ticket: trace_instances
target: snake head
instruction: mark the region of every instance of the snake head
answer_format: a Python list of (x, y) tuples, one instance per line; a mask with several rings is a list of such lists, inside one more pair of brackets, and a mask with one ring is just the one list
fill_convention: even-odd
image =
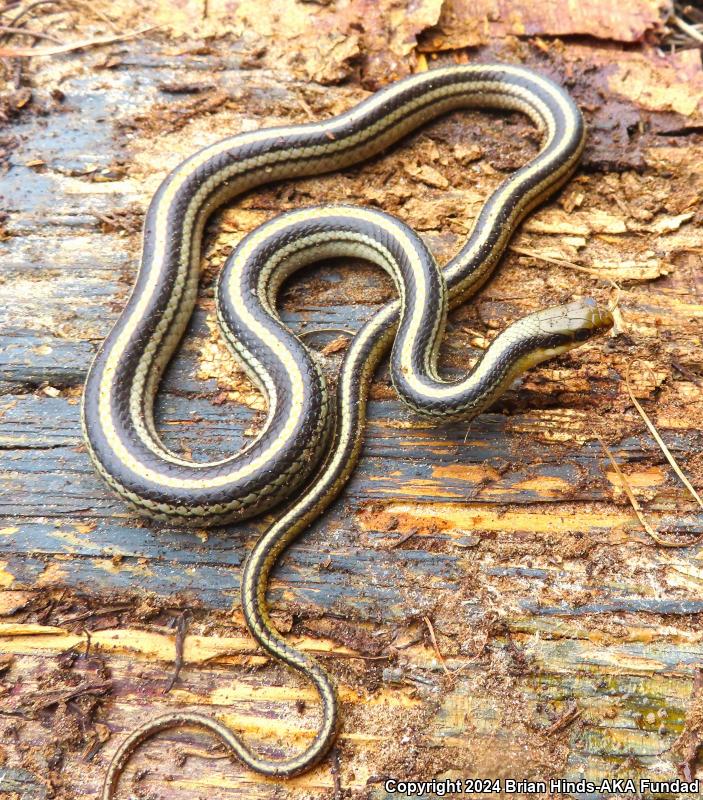
[(523, 343), (521, 347), (523, 354), (520, 365), (520, 371), (562, 354), (578, 346), (588, 340), (610, 329), (615, 322), (609, 309), (601, 307), (593, 298), (584, 298), (559, 306), (551, 307), (532, 314), (515, 323), (517, 328), (524, 326), (518, 335)]
[(542, 334), (549, 339), (554, 336), (554, 346), (573, 344), (576, 345), (610, 329), (614, 322), (612, 314), (608, 309), (602, 307), (592, 298), (584, 298), (563, 305), (545, 309), (532, 315)]

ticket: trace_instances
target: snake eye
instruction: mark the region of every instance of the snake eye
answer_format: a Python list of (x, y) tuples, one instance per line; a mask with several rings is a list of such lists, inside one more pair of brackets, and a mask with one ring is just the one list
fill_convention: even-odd
[(599, 306), (593, 298), (584, 298), (559, 306), (549, 308), (537, 313), (535, 317), (543, 334), (548, 337), (554, 336), (563, 344), (570, 342), (583, 342), (595, 335), (608, 329), (613, 325), (613, 318), (610, 311)]

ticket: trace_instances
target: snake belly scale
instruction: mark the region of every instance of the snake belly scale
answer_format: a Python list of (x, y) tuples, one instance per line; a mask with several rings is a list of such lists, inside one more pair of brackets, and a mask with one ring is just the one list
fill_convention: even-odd
[[(142, 259), (134, 290), (120, 318), (96, 356), (86, 381), (82, 409), (83, 429), (92, 461), (109, 486), (149, 516), (198, 527), (220, 525), (262, 513), (288, 498), (295, 498), (249, 552), (242, 575), (242, 608), (249, 631), (267, 653), (303, 673), (315, 686), (322, 702), (322, 720), (313, 741), (299, 754), (285, 758), (262, 757), (218, 720), (195, 713), (170, 713), (148, 722), (125, 739), (112, 759), (103, 787), (102, 800), (113, 799), (121, 773), (136, 747), (158, 732), (188, 723), (212, 731), (247, 767), (269, 776), (293, 776), (313, 767), (326, 755), (337, 733), (339, 718), (334, 684), (321, 664), (288, 644), (271, 623), (265, 598), (269, 575), (282, 551), (326, 509), (348, 480), (361, 451), (368, 389), (377, 364), (392, 344), (391, 373), (396, 391), (411, 408), (437, 418), (471, 418), (491, 404), (524, 369), (568, 350), (611, 326), (612, 316), (588, 298), (541, 311), (518, 320), (500, 333), (467, 376), (448, 382), (437, 374), (436, 361), (447, 310), (467, 300), (488, 279), (514, 230), (527, 213), (568, 180), (580, 157), (584, 139), (583, 119), (569, 95), (548, 79), (516, 65), (470, 65), (438, 68), (392, 84), (345, 113), (324, 122), (269, 129), (234, 136), (203, 149), (183, 162), (166, 178), (152, 200), (145, 220)], [(278, 216), (246, 236), (230, 256), (217, 282), (217, 315), (226, 342), (268, 400), (268, 416), (259, 437), (237, 454), (214, 462), (194, 463), (169, 450), (159, 439), (152, 410), (160, 378), (188, 323), (196, 299), (201, 237), (207, 216), (228, 200), (263, 183), (338, 170), (379, 153), (422, 124), (449, 111), (471, 107), (516, 110), (527, 114), (543, 135), (539, 154), (501, 183), (485, 202), (462, 250), (440, 270), (421, 239), (406, 224), (383, 212), (342, 205), (303, 209)], [(377, 312), (355, 335), (344, 357), (335, 398), (331, 398), (315, 358), (278, 318), (275, 296), (286, 277), (305, 265), (334, 256), (358, 256), (379, 265), (392, 276), (400, 297)]]

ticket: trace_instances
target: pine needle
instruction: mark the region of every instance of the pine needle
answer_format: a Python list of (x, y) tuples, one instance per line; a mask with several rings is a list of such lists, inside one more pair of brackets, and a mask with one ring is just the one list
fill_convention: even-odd
[(642, 526), (648, 535), (658, 544), (663, 547), (670, 548), (685, 547), (690, 546), (694, 542), (670, 541), (662, 538), (651, 526), (644, 515), (643, 511), (626, 477), (609, 449), (597, 433), (596, 436), (620, 480), (622, 488), (629, 500)]
[(608, 282), (616, 290), (616, 298), (610, 311), (616, 309), (620, 301), (621, 287), (614, 280), (595, 269), (576, 264), (567, 260), (543, 255), (535, 251), (522, 247), (511, 245), (509, 249), (518, 254), (530, 257), (552, 264), (590, 275), (601, 280)]
[(50, 41), (58, 45), (62, 45), (64, 43), (55, 36), (37, 31), (35, 31), (21, 27), (0, 25), (0, 32), (4, 34), (8, 34), (26, 36), (32, 37), (36, 39), (42, 39)]
[(125, 40), (137, 37), (163, 26), (151, 26), (146, 28), (123, 34), (99, 37), (83, 40), (54, 47), (14, 48), (0, 47), (0, 57), (18, 58), (45, 57), (62, 54), (74, 51)]
[(688, 23), (684, 20), (674, 14), (671, 18), (676, 26), (690, 37), (699, 42), (703, 42), (703, 33), (695, 26)]
[(639, 503), (630, 485), (620, 467), (616, 461), (610, 450), (599, 436), (596, 436), (602, 448), (606, 454), (620, 481), (621, 486), (629, 500), (641, 524), (645, 530), (655, 541), (659, 541), (660, 537), (658, 535), (650, 525), (646, 519)]
[(703, 508), (703, 500), (682, 471), (672, 454), (643, 408), (634, 395), (630, 382), (630, 371), (633, 364), (629, 364), (625, 376), (625, 382), (628, 393), (633, 404), (644, 421), (653, 437), (657, 443), (680, 480), (701, 508)]
[(424, 616), (423, 619), (428, 629), (433, 646), (438, 659), (446, 675), (452, 674), (447, 667), (438, 645), (433, 625), (428, 616)]

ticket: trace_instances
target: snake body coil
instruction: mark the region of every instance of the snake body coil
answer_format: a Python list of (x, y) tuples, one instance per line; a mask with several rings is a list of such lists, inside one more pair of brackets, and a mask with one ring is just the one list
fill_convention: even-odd
[[(436, 372), (436, 356), (447, 310), (469, 298), (491, 274), (513, 231), (526, 214), (569, 178), (582, 152), (584, 131), (581, 115), (568, 95), (548, 79), (512, 64), (444, 67), (394, 83), (347, 112), (325, 122), (264, 130), (233, 137), (203, 149), (182, 163), (164, 181), (152, 201), (145, 221), (143, 256), (136, 285), (127, 306), (94, 361), (86, 383), (82, 414), (86, 440), (97, 470), (114, 490), (151, 516), (196, 526), (217, 525), (264, 512), (308, 483), (304, 492), (261, 537), (247, 558), (242, 580), (242, 608), (251, 634), (268, 653), (302, 672), (315, 684), (322, 701), (322, 723), (313, 741), (299, 756), (272, 760), (256, 754), (222, 723), (199, 714), (172, 713), (145, 724), (122, 743), (111, 764), (103, 787), (103, 800), (112, 798), (125, 763), (139, 743), (161, 730), (192, 722), (213, 732), (249, 767), (266, 775), (293, 776), (321, 761), (335, 739), (338, 717), (335, 687), (319, 663), (289, 645), (270, 623), (265, 596), (269, 575), (280, 554), (337, 497), (357, 462), (362, 443), (368, 387), (377, 364), (390, 345), (393, 382), (400, 396), (413, 408), (436, 417), (472, 417), (485, 408), (525, 369), (575, 346), (613, 324), (609, 314), (589, 299), (531, 314), (501, 332), (466, 378), (447, 383)], [(340, 169), (375, 155), (423, 123), (453, 109), (472, 107), (524, 111), (543, 133), (540, 154), (504, 181), (486, 201), (464, 247), (441, 271), (421, 240), (404, 223), (384, 213), (341, 205), (299, 210), (278, 217), (245, 236), (228, 260), (218, 282), (217, 305), (219, 323), (228, 344), (267, 398), (269, 413), (262, 431), (253, 443), (236, 455), (209, 463), (189, 462), (164, 447), (154, 427), (153, 402), (163, 370), (182, 336), (196, 299), (202, 229), (212, 211), (234, 196), (266, 182)], [(362, 257), (384, 268), (395, 280), (400, 299), (383, 307), (356, 333), (343, 360), (334, 410), (316, 360), (280, 320), (274, 306), (283, 279), (306, 264), (337, 255)]]

